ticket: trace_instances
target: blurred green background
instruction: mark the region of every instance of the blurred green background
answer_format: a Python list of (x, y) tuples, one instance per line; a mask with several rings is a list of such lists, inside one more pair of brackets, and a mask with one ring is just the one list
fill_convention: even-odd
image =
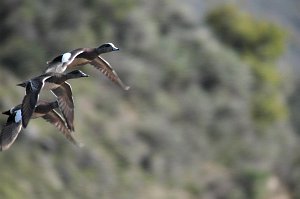
[[(300, 111), (299, 57), (300, 5), (296, 0), (221, 1), (193, 0), (182, 1), (172, 0), (75, 0), (71, 1), (49, 0), (1, 0), (0, 5), (0, 83), (0, 109), (4, 111), (21, 102), (25, 90), (14, 85), (21, 81), (40, 74), (46, 68), (46, 62), (61, 53), (80, 47), (96, 47), (105, 42), (112, 42), (122, 50), (103, 55), (116, 70), (123, 81), (132, 87), (127, 93), (105, 78), (102, 74), (91, 66), (81, 68), (92, 77), (82, 80), (71, 80), (76, 108), (75, 113), (75, 137), (86, 146), (78, 149), (69, 142), (52, 126), (41, 119), (33, 120), (8, 151), (0, 152), (0, 198), (4, 199), (101, 198), (130, 199), (135, 198), (156, 199), (279, 199), (300, 198), (300, 155), (299, 151)], [(1, 125), (5, 123), (6, 118), (3, 114), (0, 118)]]

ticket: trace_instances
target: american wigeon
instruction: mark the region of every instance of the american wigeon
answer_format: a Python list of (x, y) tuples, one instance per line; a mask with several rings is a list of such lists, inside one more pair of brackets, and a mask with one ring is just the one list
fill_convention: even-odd
[[(33, 119), (41, 117), (52, 124), (59, 129), (69, 141), (78, 146), (81, 146), (75, 139), (72, 135), (72, 132), (68, 128), (65, 123), (62, 117), (53, 109), (58, 108), (58, 101), (53, 102), (39, 101), (32, 115), (31, 119)], [(7, 150), (14, 142), (22, 128), (22, 118), (21, 109), (22, 105), (20, 104), (1, 114), (9, 115), (6, 123), (2, 129), (0, 136), (0, 150)]]
[(111, 43), (107, 43), (95, 48), (79, 48), (62, 54), (47, 62), (48, 66), (44, 73), (53, 72), (62, 73), (68, 68), (72, 68), (72, 67), (84, 65), (89, 63), (99, 70), (112, 81), (121, 86), (124, 90), (128, 90), (130, 87), (125, 85), (121, 80), (115, 71), (107, 61), (100, 57), (100, 54), (120, 50)]
[(88, 75), (79, 70), (75, 70), (66, 74), (60, 73), (52, 73), (52, 72), (41, 75), (21, 83), (17, 85), (26, 88), (25, 95), (22, 102), (21, 112), (22, 116), (22, 124), (24, 128), (26, 128), (33, 113), (37, 102), (39, 97), (40, 90), (50, 90), (56, 95), (59, 107), (66, 121), (68, 128), (72, 131), (74, 131), (74, 123), (73, 125), (74, 117), (74, 106), (72, 94), (72, 90), (70, 84), (67, 83), (66, 80), (84, 77), (88, 77)]

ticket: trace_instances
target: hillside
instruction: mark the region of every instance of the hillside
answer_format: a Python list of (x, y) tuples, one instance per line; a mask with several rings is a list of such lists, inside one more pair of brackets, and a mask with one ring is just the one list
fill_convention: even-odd
[[(46, 66), (46, 62), (61, 53), (79, 47), (95, 47), (105, 42), (113, 42), (121, 51), (102, 55), (115, 69), (123, 81), (132, 87), (129, 91), (124, 91), (108, 80), (98, 71), (91, 66), (85, 66), (80, 69), (92, 76), (82, 80), (71, 80), (75, 104), (75, 137), (84, 144), (84, 148), (77, 148), (65, 139), (54, 127), (40, 119), (32, 120), (10, 149), (0, 153), (0, 183), (0, 198), (18, 199), (23, 198), (121, 198), (177, 199), (216, 198), (271, 198), (278, 196), (289, 198), (300, 198), (300, 184), (297, 179), (299, 155), (293, 152), (298, 150), (297, 126), (291, 125), (291, 119), (299, 119), (290, 110), (289, 102), (293, 79), (282, 78), (283, 71), (278, 68), (278, 61), (286, 51), (286, 29), (267, 20), (258, 20), (250, 14), (233, 5), (232, 10), (217, 6), (200, 17), (188, 4), (172, 3), (177, 1), (103, 0), (74, 0), (71, 5), (59, 0), (43, 1), (32, 0), (22, 1), (3, 0), (0, 4), (1, 27), (0, 32), (0, 42), (2, 49), (0, 56), (1, 81), (0, 92), (0, 108), (4, 111), (17, 104), (22, 100), (24, 89), (14, 86), (21, 81), (41, 73)], [(225, 27), (233, 33), (234, 37), (220, 37), (219, 27)], [(220, 19), (232, 20), (231, 16), (243, 20), (224, 25)], [(246, 22), (246, 31), (235, 27)], [(263, 46), (255, 39), (267, 39)], [(241, 46), (233, 42), (238, 38), (243, 41)], [(274, 31), (266, 31), (265, 26), (272, 27)], [(4, 115), (0, 119), (3, 125), (6, 119)], [(44, 97), (54, 98), (46, 93)]]

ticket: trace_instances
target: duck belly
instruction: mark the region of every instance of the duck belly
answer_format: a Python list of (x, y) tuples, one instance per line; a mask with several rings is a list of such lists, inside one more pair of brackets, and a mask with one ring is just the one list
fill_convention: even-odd
[(34, 112), (32, 116), (31, 115), (31, 119), (35, 119), (43, 116), (46, 114), (42, 113)]
[(60, 84), (53, 83), (47, 82), (45, 82), (45, 84), (43, 88), (45, 90), (50, 90), (58, 88), (60, 85)]
[(59, 62), (60, 63), (55, 63), (50, 66), (50, 67), (46, 69), (45, 73), (49, 73), (51, 72), (58, 73), (62, 73), (66, 70), (66, 66), (63, 67), (63, 64)]

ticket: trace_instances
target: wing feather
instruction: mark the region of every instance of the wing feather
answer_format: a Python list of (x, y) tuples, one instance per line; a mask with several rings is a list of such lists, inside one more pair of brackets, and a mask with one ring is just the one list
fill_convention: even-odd
[(66, 82), (64, 82), (61, 86), (57, 88), (52, 90), (52, 91), (57, 97), (58, 104), (61, 111), (66, 121), (68, 128), (72, 131), (74, 131), (75, 130), (74, 125), (74, 104), (72, 94), (72, 90), (70, 84)]
[(26, 94), (23, 99), (22, 104), (22, 109), (21, 107), (22, 113), (22, 124), (24, 128), (26, 128), (35, 109), (39, 96), (39, 94), (44, 85), (45, 78), (46, 79), (50, 77), (51, 76), (46, 76), (41, 79), (36, 80), (38, 81), (31, 80), (26, 86)]
[(15, 114), (13, 114), (9, 116), (7, 122), (2, 129), (0, 136), (0, 150), (6, 150), (13, 144), (16, 139), (22, 128), (22, 124), (21, 121), (17, 122), (18, 123), (14, 122), (14, 120)]
[(125, 85), (119, 77), (116, 72), (107, 61), (102, 58), (102, 57), (99, 56), (90, 62), (93, 66), (99, 70), (107, 77), (112, 81), (117, 84), (125, 90), (127, 90), (131, 87)]
[(42, 116), (46, 121), (52, 124), (61, 132), (62, 132), (65, 137), (71, 142), (77, 146), (81, 146), (80, 145), (72, 135), (72, 133), (68, 128), (65, 123), (65, 122), (61, 116), (54, 110), (51, 111), (46, 114), (47, 115)]
[(71, 56), (67, 62), (63, 63), (62, 64), (62, 60), (63, 54), (59, 55), (51, 60), (52, 61), (47, 61), (47, 63), (48, 67), (46, 68), (45, 73), (52, 72), (62, 73), (66, 70), (69, 65), (75, 65), (76, 63), (73, 64), (74, 61), (77, 56), (84, 52), (84, 48), (80, 48), (73, 50), (68, 53), (71, 53)]

